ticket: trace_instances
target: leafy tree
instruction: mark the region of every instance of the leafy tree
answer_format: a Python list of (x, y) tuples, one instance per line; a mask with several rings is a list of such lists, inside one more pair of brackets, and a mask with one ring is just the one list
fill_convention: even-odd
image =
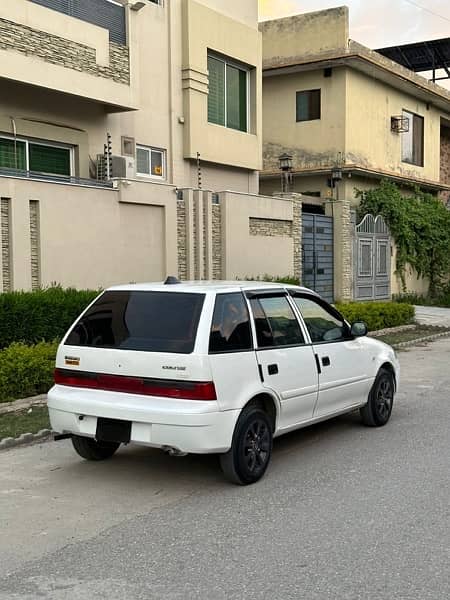
[(397, 247), (396, 270), (401, 279), (403, 290), (406, 291), (405, 276), (405, 269), (407, 264), (411, 265), (419, 277), (427, 277), (429, 281), (429, 296), (435, 296), (443, 279), (450, 273), (450, 213), (439, 199), (414, 187), (409, 195), (403, 195), (397, 186), (391, 182), (383, 180), (378, 187), (367, 191), (356, 190), (356, 196), (361, 199), (359, 209), (361, 216), (369, 213), (382, 215), (387, 223)]

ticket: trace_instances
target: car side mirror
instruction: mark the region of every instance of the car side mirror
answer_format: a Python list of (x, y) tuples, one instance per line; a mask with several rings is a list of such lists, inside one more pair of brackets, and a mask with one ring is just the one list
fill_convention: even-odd
[(355, 321), (351, 326), (351, 335), (355, 337), (359, 337), (366, 336), (368, 332), (368, 328), (365, 322), (361, 321)]

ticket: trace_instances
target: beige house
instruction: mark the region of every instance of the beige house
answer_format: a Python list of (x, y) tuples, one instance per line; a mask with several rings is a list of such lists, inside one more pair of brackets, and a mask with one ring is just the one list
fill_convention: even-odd
[[(263, 170), (260, 176), (260, 191), (265, 194), (277, 193), (281, 188), (279, 162), (280, 155), (287, 154), (292, 157), (292, 191), (312, 196), (316, 199), (303, 198), (303, 217), (309, 213), (333, 217), (334, 249), (334, 295), (347, 298), (355, 296), (358, 251), (366, 252), (369, 261), (369, 246), (355, 247), (352, 209), (357, 204), (354, 188), (363, 190), (377, 185), (381, 178), (387, 177), (402, 186), (415, 184), (430, 192), (447, 196), (450, 190), (450, 92), (387, 58), (349, 39), (348, 8), (343, 7), (264, 22), (260, 26), (263, 36)], [(377, 247), (382, 253), (384, 268), (388, 268), (389, 248), (384, 243)], [(423, 283), (411, 280), (409, 284), (419, 290), (423, 289)], [(398, 292), (398, 282), (392, 276), (391, 291)], [(389, 290), (385, 285), (379, 294), (389, 296)]]
[[(258, 170), (262, 167), (261, 74), (262, 43), (257, 20), (257, 0), (141, 0), (16, 0), (0, 3), (0, 157), (1, 241), (0, 290), (29, 289), (54, 282), (79, 287), (96, 287), (137, 280), (160, 280), (170, 273), (199, 279), (299, 272), (293, 201), (258, 197)], [(229, 241), (232, 231), (238, 232), (236, 243)], [(243, 210), (229, 208), (238, 204), (247, 205)]]

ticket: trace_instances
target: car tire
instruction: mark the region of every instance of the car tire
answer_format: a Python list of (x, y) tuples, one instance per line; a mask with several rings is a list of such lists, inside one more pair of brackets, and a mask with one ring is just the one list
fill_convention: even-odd
[(227, 453), (220, 455), (220, 464), (226, 478), (233, 483), (240, 485), (246, 485), (254, 483), (260, 479), (264, 474), (271, 458), (273, 441), (272, 424), (267, 414), (258, 407), (250, 406), (242, 411), (235, 428), (231, 448)]
[(391, 372), (385, 368), (381, 368), (376, 377), (370, 392), (367, 404), (360, 409), (360, 413), (363, 424), (370, 427), (378, 427), (383, 426), (388, 422), (391, 415), (393, 405), (395, 389), (395, 384), (393, 376)]
[(75, 450), (81, 457), (87, 460), (97, 461), (104, 460), (111, 457), (116, 452), (121, 443), (97, 441), (91, 438), (74, 435), (72, 438), (72, 443)]

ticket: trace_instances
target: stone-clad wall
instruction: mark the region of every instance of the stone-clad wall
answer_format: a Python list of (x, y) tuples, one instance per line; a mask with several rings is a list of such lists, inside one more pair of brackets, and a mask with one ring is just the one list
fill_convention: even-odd
[(267, 236), (272, 237), (276, 236), (287, 237), (292, 237), (292, 221), (281, 220), (249, 217), (249, 231), (250, 235), (259, 236)]
[(94, 48), (34, 29), (27, 26), (15, 23), (4, 19), (0, 19), (0, 49), (14, 51), (40, 58), (46, 62), (109, 79), (129, 86), (130, 80), (129, 52), (128, 47), (110, 42), (110, 63), (107, 67), (96, 63), (96, 52)]
[[(450, 185), (450, 128), (441, 128), (440, 155), (440, 181), (445, 184)], [(450, 200), (450, 192), (441, 192), (441, 197), (445, 202)]]
[(11, 239), (10, 227), (11, 217), (10, 210), (11, 200), (8, 198), (1, 198), (1, 236), (2, 258), (2, 264), (3, 292), (8, 292), (12, 290), (11, 263), (11, 252), (10, 243)]
[(41, 284), (40, 269), (40, 234), (39, 211), (39, 201), (35, 200), (29, 200), (30, 226), (30, 239), (31, 261), (30, 268), (31, 266), (31, 278), (32, 290), (36, 290), (40, 288)]
[(179, 279), (184, 281), (187, 280), (187, 268), (186, 245), (186, 212), (184, 200), (177, 200), (177, 239), (178, 261), (178, 275)]
[(222, 238), (221, 215), (221, 208), (220, 204), (212, 204), (212, 236), (213, 258), (213, 279), (221, 279), (222, 275)]
[(294, 275), (301, 283), (302, 277), (302, 203), (301, 199), (295, 198), (293, 200), (293, 220), (292, 235), (294, 243), (293, 253), (294, 251), (293, 261)]
[[(340, 301), (349, 301), (353, 299), (353, 255), (352, 251), (353, 245), (353, 238), (354, 226), (352, 222), (351, 204), (347, 201), (343, 201), (341, 207), (340, 215), (341, 223), (340, 221), (341, 230), (340, 249), (335, 251), (340, 251), (342, 259), (342, 270), (340, 275), (341, 285), (340, 292), (337, 298)], [(334, 291), (336, 295), (337, 290)]]

